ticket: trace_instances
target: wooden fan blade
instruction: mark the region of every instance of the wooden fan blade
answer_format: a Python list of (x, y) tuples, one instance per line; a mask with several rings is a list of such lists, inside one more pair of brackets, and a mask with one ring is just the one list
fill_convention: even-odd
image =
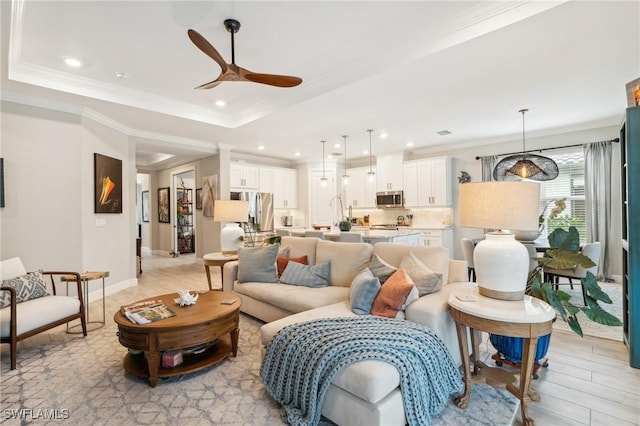
[(206, 83), (195, 88), (196, 89), (210, 89), (215, 87), (221, 83), (222, 81), (218, 79), (215, 80), (208, 83)]
[(292, 76), (276, 75), (247, 72), (241, 74), (244, 79), (254, 82), (273, 86), (282, 87), (293, 87), (301, 84), (302, 80), (301, 78)]
[(203, 52), (214, 60), (221, 68), (224, 74), (227, 70), (228, 66), (222, 57), (218, 52), (203, 36), (193, 29), (188, 29), (188, 35), (192, 42)]

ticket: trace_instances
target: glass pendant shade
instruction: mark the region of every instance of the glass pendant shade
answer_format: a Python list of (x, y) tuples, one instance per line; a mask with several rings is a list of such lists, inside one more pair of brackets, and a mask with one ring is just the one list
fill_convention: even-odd
[(502, 159), (495, 167), (492, 174), (495, 181), (515, 181), (523, 179), (529, 179), (539, 181), (546, 181), (556, 179), (559, 173), (558, 167), (553, 159), (539, 155), (527, 153), (525, 147), (525, 134), (524, 115), (527, 109), (523, 109), (518, 112), (522, 113), (523, 121), (522, 129), (523, 135), (523, 150), (522, 154), (518, 154), (510, 155)]

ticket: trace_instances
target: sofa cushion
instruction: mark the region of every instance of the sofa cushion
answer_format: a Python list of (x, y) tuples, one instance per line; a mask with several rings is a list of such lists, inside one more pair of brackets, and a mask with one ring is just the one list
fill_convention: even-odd
[(12, 258), (0, 261), (0, 280), (5, 280), (26, 274), (27, 272), (20, 258), (18, 257)]
[(281, 277), (282, 274), (287, 265), (290, 261), (300, 263), (304, 265), (308, 264), (307, 256), (306, 255), (299, 257), (295, 258), (285, 257), (277, 257), (276, 264), (277, 262), (277, 269), (278, 277)]
[(369, 267), (374, 276), (378, 277), (381, 284), (383, 284), (397, 269), (397, 268), (389, 264), (382, 259), (378, 256), (374, 254), (372, 257)]
[(374, 245), (374, 253), (391, 265), (399, 267), (402, 259), (411, 252), (419, 259), (430, 269), (436, 272), (443, 274), (443, 284), (449, 283), (449, 253), (448, 249), (444, 247), (428, 246), (414, 246), (382, 242)]
[[(16, 303), (20, 303), (29, 300), (35, 299), (49, 295), (44, 277), (41, 272), (32, 272), (0, 282), (2, 287), (13, 287), (16, 291)], [(2, 291), (0, 294), (0, 309), (11, 305), (11, 293), (8, 291)]]
[(418, 289), (420, 297), (427, 294), (440, 290), (442, 286), (442, 273), (437, 273), (428, 268), (421, 260), (417, 258), (413, 252), (411, 252), (401, 260), (401, 266), (410, 278), (413, 283)]
[(276, 258), (280, 247), (277, 243), (269, 246), (253, 248), (248, 248), (240, 247), (238, 250), (238, 282), (262, 282), (269, 283), (278, 281), (276, 266)]
[(351, 305), (351, 310), (358, 315), (363, 315), (370, 314), (373, 303), (381, 287), (380, 280), (367, 268), (366, 268), (355, 277), (350, 287), (349, 294), (349, 298)]
[(316, 288), (321, 287), (325, 287), (329, 285), (329, 277), (331, 269), (331, 262), (324, 262), (313, 265), (306, 265), (295, 262), (289, 262), (283, 272), (283, 273), (279, 281), (285, 284), (296, 285)]
[(281, 247), (290, 249), (286, 257), (300, 257), (306, 255), (308, 260), (308, 264), (312, 265), (316, 264), (316, 252), (318, 239), (302, 237), (284, 236), (281, 239)]
[[(17, 333), (19, 335), (51, 323), (79, 312), (80, 304), (78, 297), (62, 296), (50, 296), (52, 295), (26, 301), (16, 305), (16, 311), (17, 319), (16, 323)], [(8, 337), (10, 334), (10, 309), (0, 309), (0, 337)]]
[(315, 288), (277, 283), (268, 283), (258, 282), (242, 283), (236, 282), (234, 286), (234, 292), (240, 295), (245, 295), (268, 304), (276, 306), (281, 309), (295, 313), (347, 300), (348, 298), (348, 288), (333, 286)]
[(371, 314), (386, 317), (395, 318), (405, 305), (408, 297), (414, 287), (404, 270), (400, 268), (389, 278), (381, 288), (374, 301), (371, 311)]
[(373, 246), (367, 243), (347, 243), (335, 242), (327, 240), (317, 240), (316, 263), (331, 261), (330, 285), (335, 286), (349, 287), (355, 276), (370, 264)]

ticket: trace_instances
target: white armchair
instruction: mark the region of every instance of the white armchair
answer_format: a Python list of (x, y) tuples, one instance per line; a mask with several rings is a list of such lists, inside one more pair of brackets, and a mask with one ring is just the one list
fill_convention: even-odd
[[(19, 301), (24, 298), (23, 292), (10, 284), (9, 280), (24, 276), (28, 273), (18, 257), (0, 261), (0, 279), (2, 283), (0, 287), (0, 296), (6, 306), (0, 309), (0, 343), (6, 343), (10, 344), (11, 364), (11, 369), (15, 369), (17, 364), (17, 342), (78, 318), (81, 320), (83, 335), (87, 335), (85, 312), (80, 274), (76, 272), (63, 272), (43, 271), (42, 275), (50, 278), (51, 287), (46, 289), (51, 294), (40, 297)], [(63, 275), (75, 276), (77, 287), (77, 297), (57, 295), (54, 277)]]

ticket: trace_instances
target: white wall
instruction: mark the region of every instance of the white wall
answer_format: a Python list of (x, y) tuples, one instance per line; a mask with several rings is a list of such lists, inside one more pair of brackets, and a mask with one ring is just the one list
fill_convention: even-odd
[[(136, 232), (135, 213), (135, 150), (128, 142), (127, 137), (113, 130), (77, 115), (6, 102), (1, 103), (1, 150), (5, 163), (6, 207), (0, 210), (1, 248), (0, 257), (4, 259), (15, 256), (21, 257), (27, 269), (71, 270), (75, 271), (98, 270), (110, 271), (106, 282), (108, 294), (137, 283), (135, 276), (135, 242)], [(123, 214), (94, 214), (94, 160), (92, 155), (96, 152), (120, 159), (123, 163)], [(90, 285), (91, 300), (101, 293), (101, 282), (93, 281)], [(104, 226), (96, 226), (96, 219), (104, 219)]]

